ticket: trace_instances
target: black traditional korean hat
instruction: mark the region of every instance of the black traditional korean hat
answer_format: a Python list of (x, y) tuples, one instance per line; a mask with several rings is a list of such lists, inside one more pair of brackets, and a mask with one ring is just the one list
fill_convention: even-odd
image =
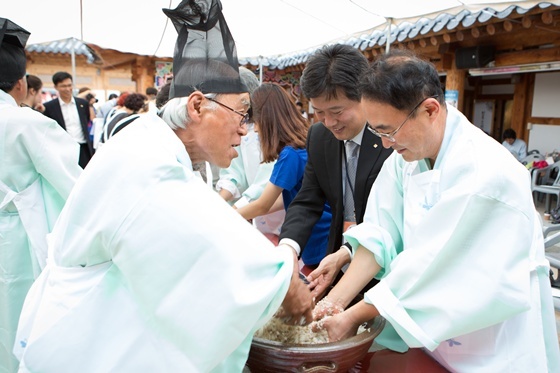
[(25, 46), (29, 37), (30, 33), (13, 22), (4, 18), (0, 18), (0, 81), (5, 82), (13, 82), (22, 78), (26, 72), (26, 63)]
[(249, 91), (240, 81), (236, 48), (235, 43), (222, 13), (222, 6), (220, 0), (184, 0), (174, 9), (163, 9), (164, 13), (171, 19), (178, 33), (174, 54), (173, 67), (173, 78), (170, 90), (170, 98), (187, 96), (196, 90), (206, 93), (240, 93)]

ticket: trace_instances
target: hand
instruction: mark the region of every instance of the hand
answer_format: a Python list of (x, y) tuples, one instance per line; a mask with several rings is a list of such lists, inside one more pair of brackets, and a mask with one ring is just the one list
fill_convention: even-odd
[(347, 317), (347, 312), (343, 312), (338, 314), (331, 317), (328, 317), (315, 323), (312, 330), (317, 331), (325, 329), (327, 330), (329, 342), (334, 342), (346, 339), (356, 335), (360, 324), (355, 325), (349, 317)]
[(345, 311), (320, 320), (313, 324), (313, 329), (315, 332), (326, 328), (329, 338), (329, 342), (337, 341), (348, 338), (357, 334), (358, 329), (362, 324), (379, 316), (379, 312), (375, 306), (375, 305), (366, 303), (363, 299), (361, 301), (345, 310)]
[(283, 318), (285, 322), (295, 325), (306, 325), (313, 321), (312, 311), (314, 307), (314, 299), (308, 287), (299, 277), (299, 267), (297, 257), (294, 251), (294, 269), (291, 280), (290, 286), (282, 304), (282, 310), (278, 317)]
[(323, 296), (327, 289), (334, 281), (343, 266), (351, 260), (347, 251), (343, 249), (341, 249), (336, 252), (327, 256), (322, 260), (317, 268), (309, 274), (307, 278), (310, 283), (309, 286), (312, 291), (313, 296), (317, 299), (319, 299)]
[(35, 105), (34, 109), (42, 113), (45, 111), (45, 108), (43, 104), (41, 103), (37, 103), (39, 104)]
[(332, 301), (329, 297), (325, 297), (319, 301), (315, 307), (313, 311), (313, 320), (320, 320), (328, 316), (333, 316), (337, 314), (341, 313), (345, 310), (343, 306), (340, 302)]

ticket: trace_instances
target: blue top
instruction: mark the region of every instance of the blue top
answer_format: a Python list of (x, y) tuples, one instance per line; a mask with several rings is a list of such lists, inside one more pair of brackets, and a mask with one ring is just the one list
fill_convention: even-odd
[[(271, 183), (283, 189), (282, 193), (284, 204), (286, 210), (302, 186), (302, 181), (305, 168), (307, 161), (307, 153), (306, 149), (296, 149), (290, 146), (286, 146), (282, 150), (274, 167), (270, 179)], [(323, 259), (326, 254), (327, 244), (332, 215), (330, 206), (326, 202), (323, 213), (320, 219), (313, 228), (311, 235), (302, 253), (302, 260), (307, 265), (313, 265), (317, 264)]]

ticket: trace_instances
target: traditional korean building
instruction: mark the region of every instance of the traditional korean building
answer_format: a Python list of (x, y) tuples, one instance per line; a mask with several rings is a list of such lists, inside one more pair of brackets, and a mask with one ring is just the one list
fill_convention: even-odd
[[(384, 25), (336, 42), (352, 45), (360, 50), (371, 61), (390, 48), (409, 49), (435, 64), (439, 72), (448, 103), (456, 106), (475, 124), (500, 142), (501, 135), (506, 128), (513, 128), (521, 139), (543, 152), (560, 150), (560, 49), (560, 6), (545, 2), (523, 2), (523, 6), (515, 5), (471, 11), (467, 9), (448, 13), (444, 12), (390, 26)], [(167, 76), (172, 74), (172, 58), (163, 58), (120, 52), (72, 38), (28, 46), (28, 72), (40, 76), (47, 90), (53, 88), (51, 78), (54, 72), (63, 70), (74, 74), (76, 88), (89, 87), (96, 91), (101, 102), (112, 92), (131, 91), (144, 93), (147, 87), (163, 85)], [(307, 59), (316, 51), (317, 47), (302, 51), (274, 56), (249, 58), (240, 58), (240, 63), (253, 71), (265, 82), (276, 82), (284, 86), (296, 100), (301, 100), (313, 121), (313, 113), (301, 91), (299, 81)]]
[[(501, 10), (486, 8), (474, 13), (466, 9), (454, 14), (440, 13), (431, 18), (421, 18), (411, 22), (402, 22), (391, 27), (383, 26), (338, 42), (348, 44), (360, 49), (370, 61), (386, 51), (388, 43), (390, 48), (410, 49), (423, 58), (434, 63), (440, 73), (441, 79), (449, 104), (454, 104), (476, 125), (501, 142), (501, 133), (507, 128), (513, 128), (519, 136), (531, 145), (531, 140), (539, 139), (535, 144), (542, 151), (560, 150), (560, 60), (560, 7), (552, 4), (534, 2), (529, 9), (514, 5)], [(299, 79), (308, 58), (317, 48), (271, 57), (248, 58), (240, 60), (242, 64), (259, 74), (263, 81), (273, 81), (281, 84), (303, 103), (308, 112), (312, 112), (301, 94)]]
[(45, 90), (54, 91), (52, 76), (56, 71), (66, 71), (74, 75), (75, 88), (88, 87), (95, 91), (100, 101), (104, 101), (110, 93), (127, 91), (144, 93), (147, 87), (160, 86), (164, 84), (165, 76), (171, 72), (172, 58), (164, 58), (152, 56), (146, 56), (123, 52), (111, 49), (104, 49), (94, 44), (84, 42), (74, 38), (60, 40), (44, 43), (29, 45), (26, 49), (28, 59), (27, 72), (38, 76), (43, 81)]

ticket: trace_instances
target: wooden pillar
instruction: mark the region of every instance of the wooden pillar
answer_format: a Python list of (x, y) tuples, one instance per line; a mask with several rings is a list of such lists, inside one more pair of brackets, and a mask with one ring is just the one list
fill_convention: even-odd
[(446, 83), (445, 90), (458, 90), (458, 96), (457, 109), (462, 112), (464, 104), (464, 91), (466, 74), (466, 70), (462, 69), (457, 69), (455, 62), (453, 57), (453, 61), (447, 70)]
[(527, 111), (528, 90), (530, 74), (516, 74), (514, 79), (515, 83), (513, 104), (511, 120), (511, 127), (516, 133), (518, 138), (522, 139), (527, 142), (528, 138), (527, 119), (528, 118)]
[(136, 93), (145, 94), (146, 88), (154, 86), (154, 78), (153, 74), (154, 73), (150, 74), (150, 68), (153, 64), (148, 57), (140, 56), (135, 61), (132, 66), (132, 80), (136, 82)]

